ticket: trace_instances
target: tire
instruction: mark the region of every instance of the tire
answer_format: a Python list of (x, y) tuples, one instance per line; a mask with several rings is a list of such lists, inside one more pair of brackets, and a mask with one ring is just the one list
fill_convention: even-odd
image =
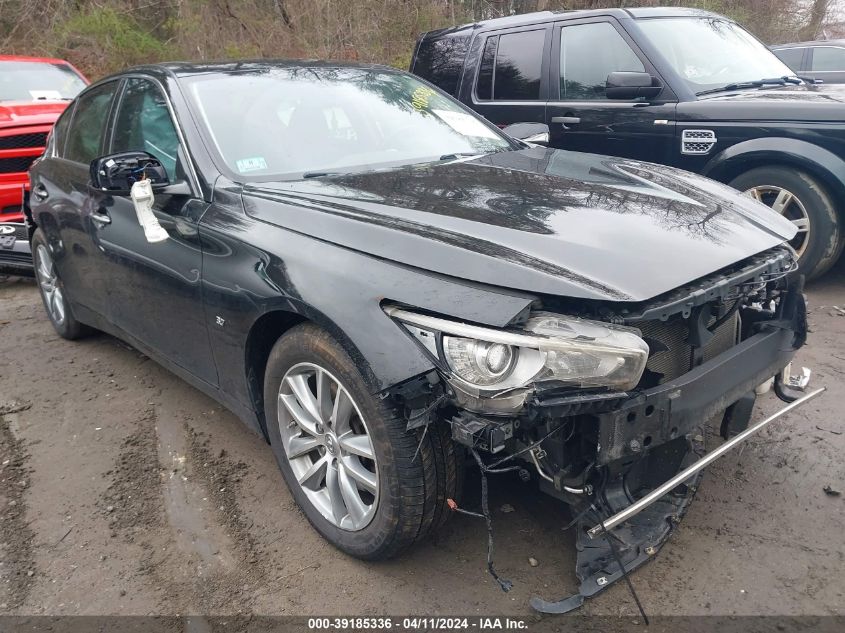
[[(269, 440), (280, 469), (293, 497), (311, 524), (325, 539), (344, 552), (361, 559), (374, 560), (395, 556), (427, 533), (436, 520), (437, 472), (432, 442), (422, 437), (421, 432), (407, 432), (405, 419), (384, 400), (372, 396), (361, 373), (341, 345), (325, 331), (310, 323), (295, 326), (277, 341), (270, 353), (265, 373), (264, 398)], [(341, 388), (351, 399), (353, 406), (347, 405), (348, 416), (334, 413)], [(317, 380), (329, 385), (330, 400), (321, 407), (317, 403)], [(374, 475), (377, 486), (374, 494), (359, 482), (370, 479), (367, 473)], [(323, 422), (318, 425), (303, 403), (306, 399)], [(338, 493), (343, 504), (338, 504), (329, 489)], [(358, 453), (347, 452), (353, 441)], [(371, 452), (374, 459), (361, 456)], [(368, 471), (361, 478), (361, 467)]]
[(436, 490), (433, 501), (435, 510), (432, 525), (432, 530), (437, 530), (444, 525), (452, 513), (447, 504), (447, 499), (452, 499), (460, 506), (462, 502), (465, 473), (465, 455), (461, 447), (456, 445), (451, 436), (451, 427), (447, 424), (440, 421), (429, 426), (429, 433), (435, 464), (437, 477)]
[(42, 230), (38, 228), (33, 235), (31, 246), (36, 279), (47, 315), (53, 327), (60, 337), (70, 340), (75, 340), (91, 333), (90, 328), (76, 320), (71, 307), (67, 291), (59, 276), (54, 264), (50, 247)]
[(826, 189), (817, 179), (803, 171), (781, 166), (768, 166), (753, 169), (735, 178), (729, 185), (746, 193), (756, 192), (755, 197), (770, 206), (778, 199), (779, 190), (784, 190), (793, 196), (786, 205), (784, 215), (794, 221), (806, 216), (809, 232), (803, 233), (799, 232), (790, 243), (799, 253), (799, 269), (810, 279), (818, 277), (829, 269), (837, 260), (843, 249), (842, 225), (831, 197)]

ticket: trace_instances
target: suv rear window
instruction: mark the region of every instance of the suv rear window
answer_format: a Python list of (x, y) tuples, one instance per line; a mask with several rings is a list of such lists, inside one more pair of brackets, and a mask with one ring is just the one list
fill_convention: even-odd
[(470, 40), (470, 34), (442, 34), (426, 35), (420, 43), (411, 71), (417, 75), (427, 80), (452, 95), (456, 95)]
[(485, 43), (477, 81), (476, 94), (479, 99), (508, 100), (538, 100), (540, 96), (540, 82), (545, 34), (545, 29), (504, 34), (490, 37)]

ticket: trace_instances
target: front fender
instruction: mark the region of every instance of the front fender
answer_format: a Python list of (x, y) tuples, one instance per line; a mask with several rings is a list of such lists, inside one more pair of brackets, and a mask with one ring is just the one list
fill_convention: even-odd
[(218, 368), (221, 389), (245, 403), (251, 402), (244, 365), (244, 349), (252, 327), (263, 315), (275, 311), (296, 314), (316, 323), (336, 337), (360, 366), (374, 393), (431, 370), (433, 363), (403, 330), (382, 311), (381, 304), (387, 301), (423, 308), (454, 318), (497, 327), (504, 326), (534, 300), (533, 296), (465, 282), (387, 261), (242, 216), (236, 219), (229, 213), (213, 207), (204, 215), (200, 230), (204, 244), (203, 285), (211, 343)]

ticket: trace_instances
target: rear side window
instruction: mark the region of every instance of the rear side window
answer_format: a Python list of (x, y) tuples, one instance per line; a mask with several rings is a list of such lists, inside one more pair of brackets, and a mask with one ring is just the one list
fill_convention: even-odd
[(106, 128), (111, 103), (117, 88), (117, 81), (112, 81), (92, 89), (79, 97), (67, 135), (64, 153), (64, 158), (81, 163), (88, 164), (98, 157)]
[(786, 49), (782, 49), (773, 51), (777, 57), (794, 71), (799, 71), (801, 68), (802, 59), (805, 49), (803, 48), (790, 48)]
[(429, 81), (453, 96), (456, 95), (468, 49), (470, 34), (448, 34), (444, 35), (426, 36), (420, 44), (417, 52), (417, 56), (412, 70), (417, 75)]
[(845, 49), (837, 47), (826, 47), (818, 47), (813, 49), (812, 66), (812, 71), (845, 71)]
[(564, 100), (605, 100), (606, 79), (610, 73), (624, 71), (645, 72), (644, 65), (624, 39), (612, 25), (606, 22), (599, 22), (568, 26), (561, 29), (560, 64), (560, 98)]
[(481, 99), (530, 101), (540, 99), (540, 85), (545, 35), (545, 29), (511, 33), (489, 37), (486, 41), (482, 55), (476, 87), (476, 96)]

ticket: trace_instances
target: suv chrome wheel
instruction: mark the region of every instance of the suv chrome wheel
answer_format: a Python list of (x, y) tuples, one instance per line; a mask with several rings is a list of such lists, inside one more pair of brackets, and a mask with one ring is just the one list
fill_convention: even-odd
[(771, 185), (762, 185), (749, 188), (744, 192), (756, 200), (765, 204), (791, 221), (797, 226), (798, 232), (790, 242), (799, 257), (803, 255), (807, 248), (810, 238), (810, 219), (806, 208), (800, 199), (790, 191), (782, 187)]
[(39, 244), (36, 249), (36, 276), (50, 317), (57, 326), (61, 326), (64, 322), (66, 317), (64, 299), (55, 269), (52, 258), (46, 246)]
[(308, 499), (324, 518), (339, 528), (350, 531), (359, 531), (370, 523), (378, 505), (378, 468), (372, 441), (364, 419), (350, 394), (333, 375), (323, 368), (313, 363), (300, 363), (290, 368), (282, 379), (279, 391), (278, 423), (283, 446), (293, 474)]

